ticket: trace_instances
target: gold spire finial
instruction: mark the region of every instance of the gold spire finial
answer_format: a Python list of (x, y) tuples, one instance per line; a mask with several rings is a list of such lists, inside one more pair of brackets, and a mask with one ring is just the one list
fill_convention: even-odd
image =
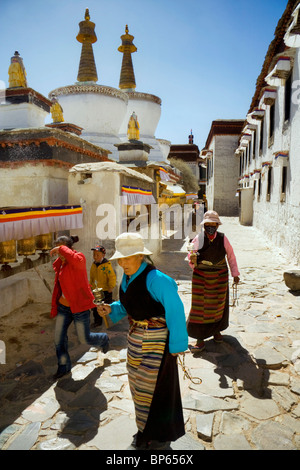
[(121, 36), (122, 41), (122, 45), (117, 50), (123, 53), (122, 67), (120, 75), (119, 88), (122, 89), (135, 89), (136, 85), (135, 78), (132, 61), (131, 54), (137, 51), (136, 46), (132, 42), (135, 36), (130, 35), (129, 32), (128, 25), (126, 25), (125, 30), (125, 34)]
[(93, 51), (92, 44), (97, 41), (97, 37), (94, 30), (95, 28), (95, 23), (91, 22), (90, 19), (89, 9), (87, 8), (85, 12), (85, 20), (79, 23), (80, 30), (76, 38), (78, 42), (82, 43), (82, 48), (80, 61), (77, 80), (80, 82), (92, 81), (96, 82), (98, 79), (94, 56)]

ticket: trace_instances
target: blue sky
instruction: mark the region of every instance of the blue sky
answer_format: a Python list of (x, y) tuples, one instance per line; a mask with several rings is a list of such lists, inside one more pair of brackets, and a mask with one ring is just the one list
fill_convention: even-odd
[(275, 28), (287, 5), (287, 0), (199, 0), (28, 0), (0, 0), (0, 80), (8, 83), (8, 69), (11, 57), (17, 49), (23, 59), (27, 74), (28, 85), (45, 96), (56, 87), (69, 85), (76, 83), (81, 49), (81, 44), (75, 40), (79, 30), (78, 23), (84, 19), (85, 8), (89, 7), (91, 19), (95, 23), (98, 40), (93, 46), (98, 75), (98, 84), (118, 88), (122, 57), (118, 49), (127, 23), (138, 51), (132, 55), (136, 81), (136, 91), (151, 93), (160, 97), (162, 101), (162, 111), (155, 137), (169, 140), (174, 144), (186, 144), (191, 128), (194, 135), (194, 143), (203, 149), (213, 119), (245, 119), (255, 90), (256, 80), (260, 72), (268, 47), (274, 36)]

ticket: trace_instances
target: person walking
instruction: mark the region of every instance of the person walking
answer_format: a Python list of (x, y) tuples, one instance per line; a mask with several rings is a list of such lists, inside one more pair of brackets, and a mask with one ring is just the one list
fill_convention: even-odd
[(198, 234), (192, 241), (193, 249), (188, 255), (189, 263), (193, 270), (192, 285), (192, 297), (191, 308), (187, 323), (187, 330), (190, 337), (197, 339), (196, 344), (190, 348), (192, 352), (200, 351), (204, 350), (205, 346), (204, 339), (213, 336), (216, 342), (222, 342), (223, 338), (220, 332), (227, 328), (229, 324), (229, 288), (227, 259), (232, 277), (235, 284), (239, 283), (239, 273), (235, 255), (232, 247), (227, 237), (223, 233), (218, 232), (218, 228), (222, 223), (217, 212), (213, 211), (207, 211), (201, 223), (204, 229), (204, 233)]
[(109, 259), (116, 259), (124, 271), (119, 292), (120, 299), (110, 305), (105, 304), (97, 307), (100, 315), (109, 315), (114, 324), (127, 315), (129, 320), (127, 363), (128, 376), (130, 388), (135, 407), (136, 421), (138, 431), (130, 448), (139, 449), (158, 449), (169, 448), (170, 441), (175, 440), (185, 434), (176, 355), (182, 353), (188, 348), (188, 338), (183, 304), (178, 294), (177, 286), (174, 280), (145, 261), (144, 256), (153, 254), (145, 248), (143, 238), (137, 233), (123, 233), (116, 238), (116, 253)]
[[(116, 275), (110, 261), (105, 258), (106, 251), (103, 245), (98, 245), (92, 248), (94, 261), (90, 269), (90, 285), (92, 290), (96, 288), (100, 288), (103, 290), (104, 298), (104, 303), (111, 304), (113, 300), (112, 295), (113, 290), (116, 284)], [(97, 309), (97, 307), (93, 307), (92, 311), (94, 319), (93, 327), (101, 326), (102, 322), (102, 317), (99, 316)]]
[(51, 317), (56, 318), (55, 331), (55, 344), (58, 363), (58, 368), (56, 373), (53, 377), (55, 380), (70, 372), (71, 368), (71, 360), (68, 351), (68, 338), (67, 334), (70, 324), (74, 321), (76, 332), (80, 343), (87, 344), (100, 348), (106, 353), (109, 347), (109, 339), (107, 333), (90, 333), (90, 309), (94, 307), (94, 298), (88, 280), (86, 268), (86, 260), (83, 254), (73, 249), (73, 244), (79, 240), (77, 236), (59, 236), (55, 242), (56, 246), (50, 252), (51, 257), (57, 255), (58, 257), (53, 264), (55, 275), (54, 287), (52, 297)]

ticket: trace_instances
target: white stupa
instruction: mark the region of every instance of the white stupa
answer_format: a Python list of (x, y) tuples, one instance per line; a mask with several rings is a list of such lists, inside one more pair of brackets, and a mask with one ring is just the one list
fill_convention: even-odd
[(131, 54), (137, 50), (132, 42), (134, 37), (128, 33), (128, 26), (126, 25), (125, 34), (121, 36), (122, 44), (118, 49), (123, 55), (122, 66), (120, 76), (119, 89), (97, 84), (98, 77), (94, 57), (92, 44), (96, 42), (95, 25), (90, 19), (89, 10), (85, 10), (85, 20), (79, 23), (80, 31), (76, 38), (82, 45), (82, 49), (77, 80), (75, 84), (58, 88), (49, 92), (49, 97), (55, 96), (62, 107), (65, 121), (75, 124), (83, 129), (81, 136), (86, 140), (111, 152), (109, 157), (114, 160), (119, 161), (118, 149), (116, 145), (127, 140), (127, 133), (130, 116), (134, 113), (138, 116), (140, 124), (140, 140), (151, 147), (149, 160), (157, 162), (167, 162), (168, 151), (166, 151), (166, 146), (161, 144), (169, 141), (160, 141), (155, 138), (155, 133), (161, 114), (161, 99), (155, 95), (135, 91), (135, 80)]
[(121, 36), (122, 45), (117, 49), (123, 53), (123, 58), (119, 84), (119, 88), (127, 94), (128, 100), (127, 111), (119, 132), (119, 136), (123, 141), (127, 139), (127, 128), (130, 117), (134, 112), (138, 116), (140, 127), (140, 140), (145, 143), (151, 146), (149, 160), (154, 161), (162, 162), (166, 161), (166, 154), (162, 150), (160, 142), (155, 137), (155, 133), (161, 114), (161, 99), (153, 94), (135, 91), (136, 86), (135, 77), (132, 61), (131, 54), (137, 51), (136, 47), (133, 43), (134, 36), (129, 34), (128, 26), (126, 25), (125, 30), (125, 34)]
[(86, 9), (85, 16), (85, 20), (79, 23), (80, 31), (76, 38), (82, 45), (82, 49), (77, 80), (75, 84), (58, 88), (50, 92), (49, 96), (55, 95), (63, 109), (64, 117), (65, 121), (73, 123), (83, 128), (81, 136), (86, 140), (94, 144), (104, 148), (113, 153), (109, 157), (118, 161), (118, 151), (114, 144), (120, 143), (119, 132), (120, 127), (123, 121), (127, 110), (128, 96), (120, 90), (112, 87), (97, 84), (98, 77), (94, 57), (92, 44), (98, 40), (94, 30), (96, 24), (90, 21), (89, 10)]

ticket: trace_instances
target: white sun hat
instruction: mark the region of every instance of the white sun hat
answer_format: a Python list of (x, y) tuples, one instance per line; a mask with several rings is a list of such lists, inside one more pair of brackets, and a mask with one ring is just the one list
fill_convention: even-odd
[(145, 248), (143, 239), (141, 235), (137, 233), (132, 232), (126, 233), (121, 234), (116, 238), (115, 243), (116, 250), (114, 254), (110, 259), (111, 260), (123, 258), (139, 254), (149, 255), (153, 254), (149, 250)]
[(223, 224), (222, 223), (220, 220), (218, 213), (215, 211), (212, 210), (205, 212), (204, 217), (201, 223), (201, 225), (204, 225), (206, 223), (216, 223), (219, 225)]

